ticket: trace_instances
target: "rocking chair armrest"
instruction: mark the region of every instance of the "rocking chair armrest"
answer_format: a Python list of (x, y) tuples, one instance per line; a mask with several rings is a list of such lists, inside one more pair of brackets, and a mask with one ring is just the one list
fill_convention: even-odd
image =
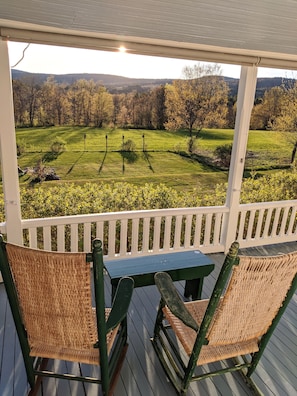
[(168, 273), (162, 272), (157, 272), (154, 277), (156, 286), (158, 287), (161, 297), (164, 302), (168, 307), (172, 313), (186, 325), (196, 331), (199, 331), (199, 326), (185, 306), (184, 302), (181, 298), (176, 289), (171, 278)]
[(109, 315), (108, 319), (106, 323), (107, 332), (108, 332), (115, 328), (118, 324), (124, 320), (127, 315), (128, 310), (130, 303), (134, 287), (134, 280), (129, 277), (124, 277), (120, 279), (117, 287), (111, 311)]

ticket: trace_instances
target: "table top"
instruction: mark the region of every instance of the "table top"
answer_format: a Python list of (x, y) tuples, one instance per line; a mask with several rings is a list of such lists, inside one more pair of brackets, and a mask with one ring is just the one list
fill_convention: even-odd
[(104, 265), (111, 279), (117, 279), (126, 276), (134, 276), (159, 272), (160, 271), (166, 271), (183, 270), (200, 267), (214, 265), (210, 258), (202, 253), (198, 250), (190, 250), (192, 251), (174, 252), (163, 254), (151, 254), (146, 256), (142, 256), (129, 258), (124, 258), (115, 260), (105, 261)]

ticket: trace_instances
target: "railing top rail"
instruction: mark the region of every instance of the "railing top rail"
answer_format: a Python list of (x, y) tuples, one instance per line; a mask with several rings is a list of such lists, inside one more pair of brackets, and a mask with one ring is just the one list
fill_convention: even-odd
[(284, 201), (279, 201), (265, 202), (261, 202), (242, 204), (240, 206), (240, 210), (247, 210), (252, 209), (254, 210), (264, 208), (279, 208), (279, 207), (283, 208), (288, 207), (292, 207), (297, 206), (297, 200), (288, 200)]
[[(22, 219), (21, 224), (22, 230), (27, 231), (26, 237), (32, 247), (38, 247), (38, 239), (42, 230), (45, 249), (51, 249), (52, 227), (57, 227), (57, 231), (54, 235), (54, 247), (63, 252), (67, 241), (66, 248), (75, 251), (82, 248), (89, 250), (90, 239), (96, 235), (101, 237), (107, 232), (108, 247), (110, 251), (109, 259), (118, 255), (123, 257), (128, 254), (134, 257), (145, 252), (149, 254), (161, 251), (169, 251), (174, 242), (174, 250), (187, 249), (194, 247), (201, 248), (205, 252), (221, 251), (224, 247), (226, 231), (224, 225), (229, 213), (229, 208), (225, 206), (209, 206), (205, 207), (176, 208), (113, 212), (30, 219)], [(243, 245), (251, 246), (259, 243), (264, 244), (292, 239), (296, 236), (295, 216), (297, 208), (297, 200), (290, 200), (286, 201), (262, 202), (247, 204), (240, 204), (238, 213), (231, 213), (233, 231), (238, 232), (238, 236)], [(254, 233), (255, 222), (259, 217), (259, 222), (266, 220), (264, 214), (268, 209), (268, 226), (265, 225), (264, 234), (257, 230), (262, 230), (264, 222)], [(143, 233), (144, 243), (143, 247), (139, 247), (139, 231)], [(274, 215), (274, 210), (276, 210), (275, 218), (281, 221), (279, 232), (276, 222), (271, 223)], [(252, 215), (248, 217), (241, 216), (238, 223), (238, 214), (250, 211)], [(6, 233), (6, 223), (2, 222), (0, 227), (1, 233)], [(127, 251), (127, 238), (131, 238), (131, 251)], [(269, 224), (273, 225), (273, 237), (268, 231)], [(181, 240), (182, 233), (186, 239)], [(259, 210), (259, 216), (254, 215)], [(249, 218), (249, 224), (244, 223)], [(64, 240), (66, 233), (68, 239)], [(161, 238), (164, 243), (160, 245)], [(287, 233), (286, 223), (289, 228)], [(81, 233), (83, 224), (83, 236)], [(67, 226), (71, 226), (68, 230)]]
[(22, 219), (22, 226), (23, 228), (39, 226), (42, 222), (42, 226), (60, 225), (71, 224), (86, 223), (102, 221), (118, 220), (122, 219), (149, 218), (169, 216), (186, 215), (191, 214), (195, 215), (199, 214), (218, 213), (224, 213), (228, 212), (228, 208), (224, 206), (210, 206), (208, 207), (175, 208), (165, 209), (147, 210), (112, 212), (106, 213), (86, 214), (69, 216), (51, 217), (46, 218), (26, 219)]
[[(59, 225), (85, 223), (125, 219), (148, 218), (168, 216), (173, 216), (193, 214), (193, 215), (214, 213), (226, 213), (230, 210), (225, 206), (208, 206), (204, 207), (176, 208), (147, 210), (126, 211), (88, 214), (73, 215), (67, 216), (53, 217), (30, 219), (22, 219), (22, 228), (29, 228), (42, 225), (43, 226)], [(288, 200), (286, 201), (263, 202), (253, 203), (241, 204), (239, 208), (242, 212), (251, 209), (255, 210), (263, 208), (272, 208), (297, 206), (297, 200)]]

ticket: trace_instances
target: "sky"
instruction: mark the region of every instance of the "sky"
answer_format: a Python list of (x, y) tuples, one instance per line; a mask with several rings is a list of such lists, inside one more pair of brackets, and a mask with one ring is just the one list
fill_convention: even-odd
[[(59, 74), (86, 73), (107, 74), (116, 75), (133, 78), (152, 78), (156, 79), (161, 78), (176, 79), (182, 77), (182, 71), (185, 66), (192, 66), (199, 62), (187, 60), (153, 57), (123, 53), (107, 52), (92, 50), (32, 44), (26, 49), (23, 60), (23, 51), (28, 44), (22, 43), (8, 42), (10, 62), (10, 66), (16, 69), (34, 73)], [(281, 77), (294, 78), (293, 72), (288, 70), (269, 69), (265, 68), (259, 68), (258, 73), (258, 77)], [(222, 76), (240, 78), (240, 66), (234, 65), (225, 65), (221, 64)]]

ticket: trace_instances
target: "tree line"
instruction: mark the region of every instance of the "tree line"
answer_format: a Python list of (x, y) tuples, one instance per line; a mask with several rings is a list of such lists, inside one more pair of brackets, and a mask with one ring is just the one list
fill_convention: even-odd
[(49, 126), (60, 125), (91, 126), (99, 127), (108, 126), (126, 128), (163, 129), (177, 130), (181, 128), (188, 129), (191, 136), (193, 129), (199, 130), (203, 127), (212, 127), (221, 128), (234, 126), (234, 115), (235, 101), (228, 97), (228, 85), (220, 75), (221, 71), (219, 65), (205, 66), (199, 63), (193, 67), (185, 67), (182, 78), (170, 84), (162, 85), (145, 92), (116, 93), (112, 94), (101, 84), (92, 80), (77, 80), (70, 84), (58, 84), (53, 76), (48, 78), (46, 82), (40, 83), (33, 77), (25, 77), (20, 80), (13, 80), (13, 86), (15, 121), (17, 127)]
[[(198, 63), (192, 67), (185, 67), (181, 79), (175, 80), (170, 84), (162, 85), (145, 92), (111, 93), (101, 83), (82, 79), (69, 84), (58, 84), (53, 77), (49, 77), (46, 82), (39, 83), (34, 76), (13, 80), (13, 86), (15, 121), (16, 127), (51, 126), (60, 125), (90, 126), (101, 127), (106, 126), (126, 128), (162, 129), (177, 130), (182, 128), (188, 130), (191, 137), (193, 130), (198, 131), (204, 128), (234, 128), (237, 97), (230, 95), (228, 86), (221, 75), (220, 65), (207, 65)], [(251, 118), (251, 129), (274, 130), (293, 132), (297, 131), (297, 84), (295, 80), (285, 79), (282, 85), (266, 90), (262, 97), (256, 98)], [(288, 139), (292, 139), (297, 151), (297, 142), (292, 134), (288, 134)]]

